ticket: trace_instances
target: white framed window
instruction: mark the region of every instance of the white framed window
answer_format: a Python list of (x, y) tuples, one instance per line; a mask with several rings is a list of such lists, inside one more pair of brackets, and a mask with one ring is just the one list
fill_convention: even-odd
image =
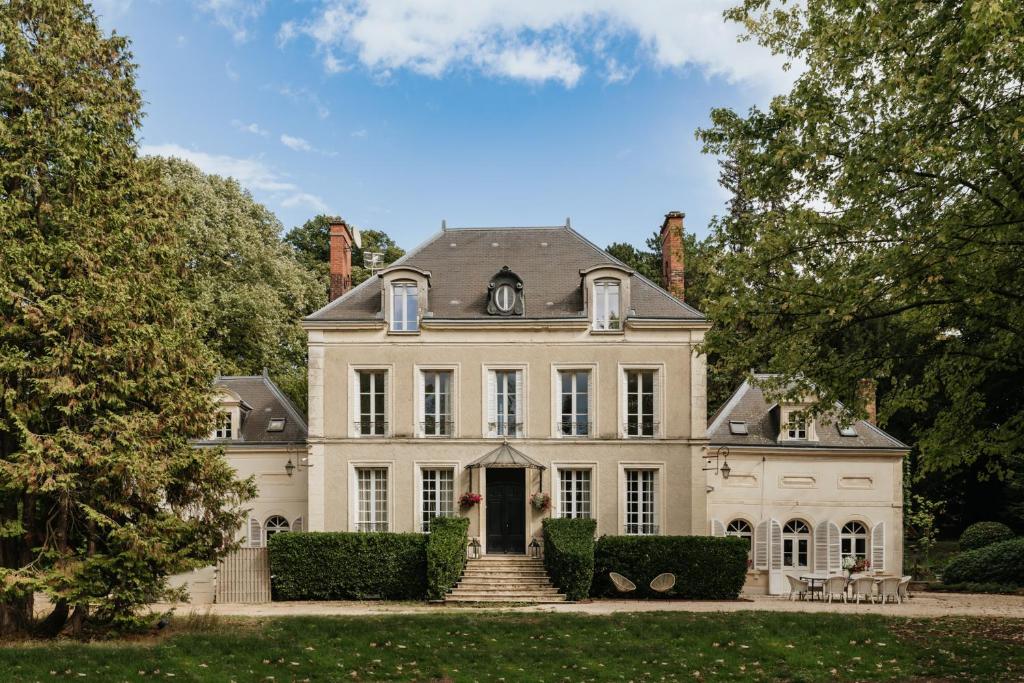
[(289, 522), (285, 517), (278, 515), (272, 515), (265, 520), (264, 527), (264, 542), (269, 543), (271, 537), (278, 533), (282, 533), (291, 531), (291, 527)]
[(492, 369), (487, 372), (487, 435), (493, 437), (520, 437), (524, 435), (525, 402), (524, 371), (520, 369)]
[(558, 470), (558, 516), (570, 518), (592, 518), (592, 470), (588, 468), (566, 468)]
[(791, 440), (807, 440), (808, 436), (807, 422), (805, 417), (798, 411), (790, 412), (786, 425), (787, 438)]
[(438, 370), (430, 369), (420, 371), (420, 417), (419, 434), (428, 437), (450, 437), (454, 436), (453, 403), (453, 379), (454, 375), (452, 370)]
[(789, 520), (784, 526), (782, 533), (782, 567), (789, 569), (803, 569), (809, 567), (809, 553), (811, 545), (811, 533), (809, 525), (800, 519)]
[(388, 433), (387, 410), (387, 370), (375, 369), (373, 370), (357, 370), (355, 374), (357, 409), (354, 432), (358, 436), (383, 436)]
[(726, 525), (725, 536), (731, 536), (743, 539), (746, 543), (748, 548), (748, 557), (749, 559), (751, 549), (753, 532), (751, 524), (746, 519), (733, 519)]
[(620, 283), (616, 280), (598, 280), (594, 285), (593, 308), (593, 329), (601, 331), (622, 330), (622, 323), (620, 311)]
[(590, 370), (580, 369), (557, 370), (558, 422), (555, 432), (561, 436), (588, 436), (592, 434), (591, 406), (590, 406), (592, 375)]
[(653, 438), (659, 434), (659, 378), (659, 370), (652, 368), (626, 368), (624, 372), (624, 406), (623, 415), (624, 419), (623, 434), (626, 438)]
[(454, 515), (454, 491), (455, 473), (453, 467), (423, 467), (421, 471), (421, 519), (422, 531), (429, 532), (430, 521), (436, 517), (450, 517)]
[(413, 332), (418, 331), (418, 287), (416, 283), (401, 281), (392, 283), (391, 288), (392, 296), (390, 330), (397, 332)]
[(389, 531), (388, 482), (388, 467), (355, 467), (356, 485), (356, 530), (361, 532), (382, 531)]
[(495, 290), (494, 297), (494, 302), (497, 308), (503, 313), (508, 313), (512, 311), (515, 305), (516, 293), (514, 287), (510, 284), (506, 283), (501, 285)]
[(658, 524), (658, 504), (657, 495), (659, 471), (651, 468), (624, 468), (625, 486), (625, 525), (624, 532), (628, 535), (650, 535), (659, 533)]
[(862, 558), (867, 558), (867, 550), (868, 536), (867, 527), (862, 523), (858, 521), (852, 521), (846, 523), (842, 528), (840, 534), (840, 550), (841, 560), (847, 557)]
[(218, 414), (214, 434), (214, 438), (219, 439), (233, 439), (233, 416), (231, 411), (225, 411)]

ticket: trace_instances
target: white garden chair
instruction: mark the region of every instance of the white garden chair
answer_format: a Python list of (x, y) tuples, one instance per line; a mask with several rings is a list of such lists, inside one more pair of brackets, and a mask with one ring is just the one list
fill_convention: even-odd
[(664, 593), (672, 589), (676, 583), (676, 578), (674, 574), (670, 573), (661, 573), (650, 582), (650, 587), (654, 592)]
[(789, 575), (785, 576), (788, 580), (790, 588), (789, 600), (793, 600), (794, 596), (802, 600), (807, 596), (810, 590), (809, 582)]
[(903, 576), (900, 581), (898, 585), (898, 595), (901, 600), (905, 600), (910, 598), (909, 589), (909, 584), (912, 579), (912, 576)]
[(890, 599), (898, 604), (902, 602), (899, 593), (899, 585), (902, 580), (900, 577), (886, 577), (877, 580), (877, 586), (880, 599), (883, 605)]
[(824, 595), (827, 596), (827, 600), (830, 604), (835, 597), (840, 597), (844, 603), (848, 601), (846, 591), (847, 581), (846, 576), (838, 575), (828, 577), (825, 582), (823, 588)]
[(613, 572), (609, 572), (609, 577), (618, 592), (623, 593), (631, 592), (636, 590), (636, 585), (628, 579), (620, 574)]
[(873, 603), (875, 602), (874, 589), (876, 579), (869, 576), (860, 576), (853, 579), (851, 583), (852, 594), (856, 603), (859, 604), (863, 597)]

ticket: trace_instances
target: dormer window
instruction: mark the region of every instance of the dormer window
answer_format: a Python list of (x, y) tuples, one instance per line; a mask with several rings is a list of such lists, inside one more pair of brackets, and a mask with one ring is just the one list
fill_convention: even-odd
[(495, 290), (494, 297), (495, 305), (500, 313), (507, 314), (511, 313), (515, 304), (515, 291), (512, 285), (508, 284), (502, 284)]
[(492, 315), (507, 316), (523, 316), (525, 306), (523, 292), (524, 287), (522, 279), (517, 275), (506, 265), (492, 278), (488, 285), (489, 296), (488, 297), (487, 312)]
[(599, 280), (594, 284), (593, 329), (607, 331), (609, 330), (621, 330), (620, 299), (620, 289), (619, 280)]
[(791, 440), (807, 440), (807, 422), (805, 417), (799, 412), (794, 412), (790, 414), (786, 427), (787, 438)]
[(231, 412), (220, 412), (217, 417), (217, 421), (214, 436), (217, 439), (233, 439), (233, 418)]
[(413, 282), (401, 281), (392, 284), (392, 299), (390, 327), (392, 331), (401, 332), (413, 332), (418, 331), (418, 285)]

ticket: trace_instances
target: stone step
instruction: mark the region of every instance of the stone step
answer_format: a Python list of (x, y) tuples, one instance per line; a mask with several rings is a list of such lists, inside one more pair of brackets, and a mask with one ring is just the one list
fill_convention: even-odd
[(458, 585), (501, 586), (529, 586), (548, 587), (551, 585), (549, 579), (545, 577), (527, 578), (511, 578), (503, 580), (499, 582), (484, 578), (476, 577), (462, 577)]
[(564, 595), (558, 595), (539, 597), (496, 597), (474, 596), (456, 596), (448, 595), (445, 601), (452, 603), (519, 603), (546, 604), (561, 603), (565, 601)]
[(503, 596), (526, 597), (534, 596), (538, 597), (559, 595), (558, 589), (552, 588), (524, 589), (517, 588), (497, 589), (490, 589), (475, 587), (458, 587), (449, 594), (455, 596), (484, 596), (499, 597)]
[(497, 578), (511, 576), (513, 577), (518, 576), (530, 577), (535, 576), (547, 576), (547, 573), (542, 570), (508, 569), (495, 569), (487, 570), (475, 568), (469, 568), (464, 571), (464, 575), (471, 575), (475, 576)]

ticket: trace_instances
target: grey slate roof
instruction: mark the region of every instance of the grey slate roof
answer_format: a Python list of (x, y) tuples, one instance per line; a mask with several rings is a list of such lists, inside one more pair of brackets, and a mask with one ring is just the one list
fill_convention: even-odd
[[(857, 436), (841, 436), (837, 422), (826, 424), (819, 419), (816, 423), (817, 441), (778, 441), (780, 426), (778, 405), (766, 398), (761, 388), (745, 381), (709, 422), (708, 435), (711, 446), (764, 446), (801, 449), (808, 448), (909, 450), (909, 447), (877, 427), (864, 420), (853, 423)], [(749, 434), (731, 434), (729, 421), (744, 421)]]
[[(441, 231), (394, 264), (412, 266), (430, 272), (429, 309), (433, 319), (491, 319), (487, 312), (487, 284), (505, 264), (524, 280), (525, 319), (569, 319), (582, 317), (583, 304), (580, 270), (600, 264), (625, 265), (568, 227), (539, 228), (460, 228)], [(704, 321), (703, 314), (675, 298), (642, 276), (635, 274), (631, 276), (631, 306), (637, 318)], [(309, 321), (367, 321), (381, 318), (380, 279), (372, 278), (308, 317)]]
[[(307, 436), (307, 425), (304, 417), (294, 405), (266, 375), (260, 376), (221, 376), (216, 378), (215, 386), (227, 388), (237, 394), (252, 409), (248, 411), (243, 410), (240, 434), (241, 438), (234, 441), (217, 441), (229, 445), (233, 443), (305, 443)], [(282, 432), (268, 432), (267, 427), (271, 418), (282, 418), (286, 421)]]

